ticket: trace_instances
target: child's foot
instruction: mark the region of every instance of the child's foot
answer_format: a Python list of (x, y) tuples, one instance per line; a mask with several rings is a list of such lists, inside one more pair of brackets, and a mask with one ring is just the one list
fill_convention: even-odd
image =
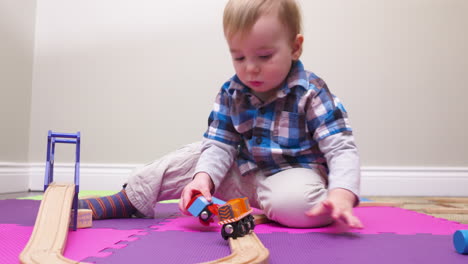
[(125, 189), (124, 189), (114, 195), (96, 198), (80, 199), (77, 207), (80, 209), (91, 209), (93, 214), (93, 219), (121, 218), (128, 218), (132, 216), (137, 210), (131, 203), (126, 194)]

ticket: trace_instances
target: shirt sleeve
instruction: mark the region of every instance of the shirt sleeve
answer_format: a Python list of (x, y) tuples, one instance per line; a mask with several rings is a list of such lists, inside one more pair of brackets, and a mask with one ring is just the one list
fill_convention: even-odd
[(236, 148), (239, 144), (240, 140), (240, 134), (236, 130), (233, 123), (231, 116), (230, 105), (230, 98), (227, 91), (222, 88), (218, 94), (215, 101), (212, 112), (210, 114), (208, 122), (208, 128), (204, 135), (205, 138), (215, 140), (232, 146)]
[(347, 112), (339, 99), (331, 93), (324, 81), (318, 78), (311, 81), (311, 85), (314, 89), (309, 89), (310, 96), (311, 98), (307, 106), (306, 114), (308, 130), (312, 133), (314, 140), (318, 142), (324, 138), (334, 134), (352, 130), (349, 124)]
[(329, 182), (329, 190), (340, 188), (346, 189), (355, 194), (357, 199), (359, 197), (361, 172), (360, 167), (360, 161), (356, 145), (355, 146), (354, 138), (351, 132), (343, 132), (345, 133), (340, 133), (329, 136), (319, 141), (319, 148), (324, 153), (329, 169), (329, 174), (328, 178)]
[(218, 141), (209, 139), (204, 139), (202, 143), (202, 152), (200, 157), (196, 165), (195, 174), (199, 172), (206, 172), (211, 178), (214, 184), (214, 188), (216, 189), (222, 181), (226, 175), (228, 171), (232, 165), (237, 154), (237, 149), (230, 145), (222, 143)]

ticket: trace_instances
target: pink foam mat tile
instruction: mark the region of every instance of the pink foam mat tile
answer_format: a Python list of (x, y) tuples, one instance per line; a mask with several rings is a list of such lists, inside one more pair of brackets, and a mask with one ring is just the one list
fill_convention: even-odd
[[(70, 259), (79, 261), (92, 256), (105, 257), (112, 253), (102, 251), (108, 249), (116, 250), (125, 247), (125, 243), (129, 243), (136, 240), (140, 237), (149, 233), (138, 229), (131, 230), (97, 229), (92, 228), (90, 229), (80, 229), (76, 231), (70, 231), (68, 234), (67, 243), (64, 252), (64, 256)], [(17, 264), (19, 255), (29, 240), (33, 227), (29, 226), (22, 226), (14, 224), (0, 224), (0, 263), (5, 264)]]
[[(279, 232), (294, 233), (308, 233), (312, 232), (331, 233), (340, 233), (347, 232), (365, 234), (376, 234), (389, 233), (405, 235), (420, 234), (447, 235), (452, 235), (456, 230), (463, 229), (468, 229), (468, 225), (458, 223), (446, 220), (404, 209), (392, 207), (361, 207), (354, 210), (356, 216), (360, 218), (365, 227), (362, 229), (355, 229), (349, 230), (336, 223), (326, 227), (309, 229), (297, 229), (285, 227), (275, 223), (262, 224), (255, 227), (256, 234)], [(170, 219), (157, 225), (150, 226), (157, 232), (172, 231), (199, 232), (219, 232), (220, 228), (215, 222), (207, 227), (200, 224), (197, 218), (188, 216), (181, 216), (181, 217)]]

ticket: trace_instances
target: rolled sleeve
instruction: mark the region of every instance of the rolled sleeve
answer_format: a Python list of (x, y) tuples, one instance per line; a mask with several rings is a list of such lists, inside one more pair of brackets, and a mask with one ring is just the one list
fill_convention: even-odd
[(346, 189), (355, 194), (358, 199), (360, 192), (360, 182), (361, 176), (360, 161), (356, 145), (355, 144), (353, 135), (349, 132), (345, 132), (329, 136), (319, 141), (319, 146), (327, 161), (329, 172), (328, 178), (329, 182), (328, 188), (331, 190), (337, 188), (341, 188)]
[(208, 174), (211, 178), (214, 184), (214, 189), (216, 189), (224, 178), (232, 165), (237, 154), (237, 149), (230, 145), (214, 140), (209, 139), (205, 139), (202, 143), (202, 153), (199, 159), (195, 170), (195, 174), (199, 172), (204, 172)]

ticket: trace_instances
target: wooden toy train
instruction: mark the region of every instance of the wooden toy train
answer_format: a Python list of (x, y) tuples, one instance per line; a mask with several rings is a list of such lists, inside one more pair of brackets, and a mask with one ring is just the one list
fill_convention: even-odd
[(251, 214), (253, 210), (251, 209), (247, 197), (231, 199), (227, 203), (214, 197), (212, 202), (208, 202), (201, 194), (196, 194), (191, 200), (187, 206), (187, 210), (194, 216), (199, 218), (200, 222), (204, 225), (208, 225), (215, 220), (213, 220), (214, 216), (218, 216), (219, 223), (217, 224), (222, 225), (221, 232), (222, 237), (226, 240), (231, 237), (232, 238), (242, 237), (255, 228), (254, 218)]

